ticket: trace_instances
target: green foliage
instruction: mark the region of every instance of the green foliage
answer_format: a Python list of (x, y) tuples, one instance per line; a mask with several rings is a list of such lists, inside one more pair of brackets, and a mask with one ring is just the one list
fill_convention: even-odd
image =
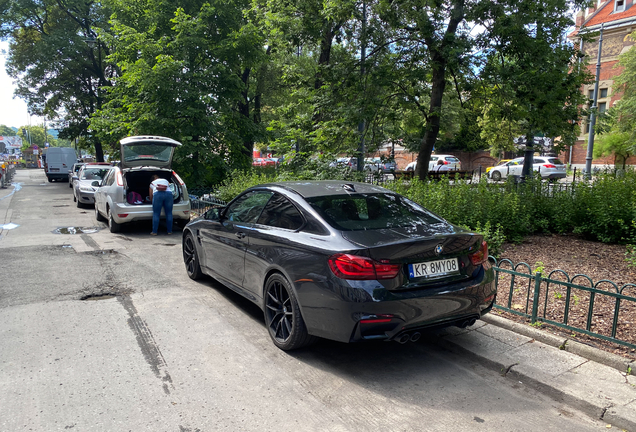
[(627, 246), (627, 250), (625, 253), (626, 258), (625, 259), (628, 264), (629, 267), (636, 267), (636, 246), (633, 244), (628, 244)]
[[(69, 139), (82, 135), (91, 140), (99, 156), (102, 145), (88, 133), (88, 117), (101, 106), (104, 89), (110, 85), (109, 79), (116, 74), (116, 69), (107, 67), (104, 61), (108, 48), (96, 38), (95, 28), (108, 28), (107, 19), (110, 13), (101, 2), (88, 2), (81, 0), (70, 0), (62, 2), (54, 0), (14, 0), (1, 2), (3, 6), (0, 16), (0, 37), (9, 39), (9, 50), (7, 58), (7, 73), (15, 80), (17, 87), (14, 94), (27, 102), (30, 113), (56, 120), (59, 124), (60, 138)], [(96, 42), (93, 47), (87, 43), (90, 38)]]
[(418, 203), (455, 224), (488, 234), (492, 242), (491, 250), (498, 251), (498, 245), (504, 240), (516, 242), (531, 234), (540, 233), (575, 233), (591, 239), (609, 243), (628, 243), (636, 240), (636, 192), (633, 187), (636, 182), (636, 173), (629, 169), (623, 176), (608, 174), (596, 176), (592, 183), (580, 182), (558, 191), (553, 190), (548, 184), (535, 179), (519, 185), (509, 182), (502, 184), (489, 184), (483, 179), (478, 185), (459, 181), (452, 184), (446, 179), (436, 182), (422, 182), (414, 179), (410, 185), (402, 181), (392, 182), (386, 186)]
[(14, 136), (18, 134), (11, 128), (5, 125), (0, 125), (0, 136)]
[(229, 174), (226, 180), (217, 187), (213, 195), (225, 201), (229, 201), (247, 188), (261, 184), (273, 182), (304, 180), (324, 180), (331, 179), (335, 180), (360, 181), (364, 179), (362, 174), (343, 167), (331, 167), (330, 163), (333, 159), (327, 158), (309, 159), (297, 154), (297, 157), (275, 169), (271, 169), (256, 167), (250, 170), (236, 170)]

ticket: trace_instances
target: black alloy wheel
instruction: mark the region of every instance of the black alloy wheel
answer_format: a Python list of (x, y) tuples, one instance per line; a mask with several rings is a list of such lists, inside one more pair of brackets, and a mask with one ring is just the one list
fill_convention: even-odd
[(193, 280), (197, 280), (202, 278), (203, 274), (201, 270), (197, 251), (194, 239), (192, 234), (188, 232), (185, 237), (183, 244), (183, 256), (186, 269), (188, 276)]
[(501, 173), (498, 171), (493, 171), (491, 175), (492, 180), (496, 181), (500, 181), (502, 177)]
[(316, 338), (309, 335), (302, 317), (298, 303), (294, 293), (289, 283), (281, 274), (275, 273), (268, 278), (265, 289), (265, 320), (270, 336), (277, 347), (283, 350), (292, 350), (306, 346), (314, 342)]

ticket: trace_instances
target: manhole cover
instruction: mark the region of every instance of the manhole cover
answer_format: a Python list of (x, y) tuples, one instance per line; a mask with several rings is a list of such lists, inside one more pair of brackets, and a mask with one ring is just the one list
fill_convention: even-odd
[(99, 227), (59, 227), (52, 232), (55, 234), (90, 234), (95, 233), (99, 231)]

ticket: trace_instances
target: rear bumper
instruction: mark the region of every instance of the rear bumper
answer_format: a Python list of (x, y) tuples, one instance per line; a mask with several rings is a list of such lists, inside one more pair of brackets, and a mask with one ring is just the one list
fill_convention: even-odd
[[(494, 269), (486, 263), (475, 278), (468, 282), (431, 289), (411, 290), (398, 292), (387, 290), (376, 281), (343, 281), (336, 286), (325, 287), (309, 286), (309, 282), (296, 287), (303, 309), (303, 315), (309, 334), (343, 342), (355, 342), (365, 340), (395, 340), (403, 334), (422, 329), (462, 325), (489, 312), (493, 305), (496, 293)], [(314, 297), (318, 301), (312, 305)]]
[(545, 179), (559, 179), (566, 178), (566, 173), (541, 173), (542, 178)]
[(52, 179), (59, 179), (68, 180), (69, 178), (68, 173), (67, 173), (47, 172), (46, 174), (47, 178)]
[[(127, 203), (125, 204), (113, 204), (111, 212), (115, 222), (119, 224), (142, 220), (152, 220), (153, 212), (151, 204), (132, 205)], [(184, 203), (175, 203), (173, 206), (173, 220), (190, 220), (190, 200)], [(162, 208), (161, 218), (165, 220), (165, 213)]]

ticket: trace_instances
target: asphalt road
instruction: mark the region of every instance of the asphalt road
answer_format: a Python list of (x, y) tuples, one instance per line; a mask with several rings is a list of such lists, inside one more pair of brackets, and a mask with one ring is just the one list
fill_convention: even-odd
[(137, 224), (116, 235), (95, 220), (93, 208), (76, 209), (68, 183), (49, 183), (41, 170), (18, 170), (14, 180), (20, 187), (0, 190), (0, 431), (332, 431), (605, 431), (607, 426), (480, 365), (426, 341), (401, 345), (394, 343), (345, 344), (323, 341), (303, 351), (288, 353), (278, 350), (269, 339), (260, 309), (211, 279), (196, 283), (186, 276), (181, 256), (180, 232), (150, 237), (150, 223)]

